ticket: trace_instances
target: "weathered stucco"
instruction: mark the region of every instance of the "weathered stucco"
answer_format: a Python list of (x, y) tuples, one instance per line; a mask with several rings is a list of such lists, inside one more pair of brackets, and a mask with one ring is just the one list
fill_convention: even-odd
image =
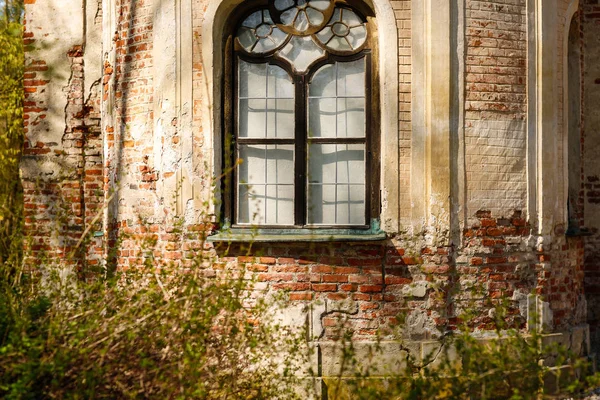
[[(399, 313), (407, 316), (406, 337), (421, 346), (456, 326), (461, 310), (476, 305), (481, 312), (472, 329), (486, 329), (491, 322), (489, 305), (483, 300), (509, 297), (512, 325), (556, 332), (587, 329), (587, 318), (597, 324), (595, 291), (600, 287), (599, 261), (600, 190), (599, 131), (600, 6), (593, 1), (555, 0), (382, 0), (364, 1), (372, 10), (378, 28), (381, 137), (382, 224), (385, 240), (359, 243), (344, 241), (314, 243), (308, 237), (300, 241), (241, 243), (207, 243), (206, 235), (212, 233), (220, 211), (220, 193), (213, 202), (213, 187), (222, 170), (223, 108), (224, 41), (235, 22), (232, 15), (242, 0), (36, 0), (26, 4), (26, 142), (21, 171), (25, 188), (26, 230), (32, 237), (28, 250), (33, 258), (49, 251), (58, 260), (72, 252), (82, 273), (94, 265), (104, 268), (135, 268), (146, 260), (196, 269), (195, 257), (211, 257), (211, 263), (202, 265), (210, 275), (221, 269), (252, 265), (259, 291), (287, 290), (293, 303), (289, 322), (309, 323), (321, 344), (332, 338), (338, 316), (348, 316), (358, 340), (370, 342), (376, 334), (396, 324)], [(577, 193), (577, 169), (583, 169), (579, 199), (582, 227), (595, 234), (586, 238), (567, 236), (567, 192)], [(577, 56), (568, 58), (569, 28), (574, 17), (581, 25), (581, 100), (576, 98)], [(567, 114), (581, 105), (582, 135)], [(317, 304), (307, 316), (298, 311), (311, 300)], [(541, 313), (543, 321), (532, 325), (532, 310)], [(390, 343), (390, 357), (405, 351)], [(576, 165), (578, 137), (583, 161)], [(94, 238), (89, 242), (79, 240), (88, 234)]]

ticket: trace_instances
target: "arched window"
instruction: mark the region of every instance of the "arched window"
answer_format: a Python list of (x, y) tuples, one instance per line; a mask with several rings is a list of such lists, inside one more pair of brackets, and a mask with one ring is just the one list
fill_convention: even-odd
[(224, 168), (233, 172), (225, 182), (224, 214), (228, 224), (235, 228), (257, 227), (267, 229), (347, 229), (372, 231), (380, 213), (379, 182), (379, 100), (373, 64), (375, 48), (375, 28), (368, 8), (355, 9), (348, 1), (310, 0), (270, 0), (268, 5), (242, 10), (227, 47), (226, 71), (224, 105), (225, 151)]

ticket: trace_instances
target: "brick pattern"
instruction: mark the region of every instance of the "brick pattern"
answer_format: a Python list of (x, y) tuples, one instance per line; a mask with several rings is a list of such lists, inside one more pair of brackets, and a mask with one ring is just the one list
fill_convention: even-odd
[(527, 33), (525, 0), (502, 0), (488, 1), (466, 0), (466, 77), (465, 134), (467, 185), (468, 197), (467, 206), (469, 215), (480, 209), (491, 210), (494, 215), (508, 216), (516, 209), (524, 209), (527, 197), (526, 168), (526, 75)]
[(410, 223), (410, 212), (411, 208), (410, 193), (410, 172), (412, 123), (411, 112), (411, 101), (412, 91), (411, 87), (412, 77), (411, 71), (412, 67), (411, 5), (411, 1), (406, 0), (398, 1), (391, 1), (396, 18), (398, 31), (399, 63), (399, 131), (400, 158), (399, 167), (400, 217), (401, 223)]
[[(117, 238), (121, 239), (119, 252), (110, 254), (108, 262), (124, 268), (128, 268), (128, 254), (140, 247), (136, 240), (144, 241), (154, 239), (140, 223), (140, 215), (152, 215), (154, 211), (158, 175), (154, 166), (153, 114), (154, 104), (153, 81), (153, 2), (146, 0), (133, 1), (117, 1), (118, 18), (115, 39), (116, 65), (104, 64), (104, 85), (108, 84), (113, 75), (115, 104), (114, 115), (115, 127), (107, 127), (107, 153), (105, 157), (105, 179), (107, 190), (112, 191), (116, 187), (119, 191), (119, 197), (129, 199), (125, 202), (119, 202), (116, 211), (111, 209), (109, 240), (109, 249), (117, 244)], [(108, 86), (103, 89), (108, 96)]]
[(542, 246), (538, 248), (538, 262), (536, 266), (538, 273), (538, 282), (537, 293), (541, 295), (548, 301), (553, 312), (553, 322), (556, 330), (568, 329), (568, 327), (580, 324), (586, 321), (585, 301), (583, 300), (584, 272), (584, 240), (580, 237), (573, 238), (559, 238), (556, 246), (550, 250), (546, 249)]
[(25, 137), (23, 152), (23, 160), (45, 159), (62, 169), (50, 179), (40, 175), (40, 179), (23, 181), (25, 209), (25, 232), (28, 236), (26, 247), (26, 264), (38, 265), (40, 259), (58, 260), (66, 258), (78, 266), (80, 272), (86, 275), (89, 268), (100, 265), (104, 250), (102, 238), (93, 238), (80, 243), (83, 232), (101, 230), (97, 215), (102, 212), (103, 197), (102, 188), (102, 138), (100, 134), (100, 100), (93, 84), (88, 99), (84, 98), (84, 70), (83, 49), (81, 45), (72, 46), (65, 55), (71, 75), (63, 92), (67, 100), (65, 111), (65, 127), (60, 143), (31, 138), (44, 138), (43, 132), (50, 128), (45, 123), (49, 107), (46, 91), (52, 75), (50, 67), (44, 60), (36, 58), (34, 49), (39, 46), (35, 33), (30, 31), (25, 23), (24, 42), (26, 47), (24, 91), (25, 95), (24, 103)]
[[(290, 299), (299, 303), (311, 301), (326, 302), (333, 307), (322, 318), (326, 337), (334, 337), (338, 318), (347, 317), (356, 338), (368, 338), (392, 328), (403, 314), (411, 328), (407, 338), (418, 340), (436, 337), (448, 329), (455, 329), (461, 312), (472, 305), (481, 313), (473, 328), (490, 328), (492, 321), (486, 299), (512, 298), (509, 316), (514, 325), (523, 326), (518, 301), (534, 290), (554, 309), (554, 323), (559, 327), (578, 322), (581, 315), (568, 313), (581, 304), (583, 242), (558, 240), (546, 247), (532, 247), (530, 228), (522, 211), (525, 200), (526, 29), (524, 0), (467, 1), (466, 116), (467, 176), (471, 222), (462, 233), (462, 247), (431, 245), (428, 237), (399, 236), (379, 243), (311, 243), (211, 246), (204, 240), (209, 226), (178, 224), (159, 193), (162, 178), (167, 178), (155, 156), (157, 148), (178, 143), (153, 143), (155, 95), (153, 87), (153, 2), (149, 0), (117, 1), (118, 24), (114, 39), (116, 50), (116, 65), (105, 62), (100, 95), (106, 102), (111, 88), (115, 93), (114, 124), (99, 132), (99, 97), (83, 98), (83, 48), (75, 45), (66, 55), (72, 74), (64, 93), (69, 99), (61, 144), (26, 142), (25, 157), (39, 157), (52, 154), (75, 169), (72, 175), (40, 185), (25, 181), (26, 228), (32, 235), (31, 254), (38, 257), (46, 250), (51, 257), (65, 257), (101, 209), (102, 199), (118, 187), (119, 197), (108, 224), (107, 252), (109, 264), (124, 270), (150, 262), (156, 266), (171, 264), (212, 276), (247, 265), (256, 279), (256, 297), (269, 290), (287, 291)], [(408, 218), (411, 121), (410, 116), (411, 75), (410, 0), (392, 1), (399, 30), (400, 104), (400, 183), (402, 218)], [(26, 61), (26, 130), (37, 129), (49, 107), (34, 95), (48, 83), (41, 73), (48, 68), (44, 61), (28, 57)], [(194, 2), (194, 128), (199, 132), (210, 127), (209, 121), (203, 121), (199, 110), (201, 87), (206, 84), (201, 61), (201, 29), (208, 0)], [(104, 251), (101, 237), (80, 248), (89, 250), (78, 259), (91, 264), (99, 261)], [(36, 35), (26, 30), (25, 43), (33, 43)], [(107, 151), (101, 163), (102, 134)], [(342, 308), (343, 301), (353, 301), (351, 310)], [(54, 221), (61, 221), (58, 236), (54, 232)]]
[[(588, 305), (588, 320), (592, 345), (592, 352), (598, 353), (600, 349), (600, 227), (599, 223), (600, 197), (600, 170), (597, 163), (597, 132), (593, 128), (594, 122), (598, 120), (594, 113), (595, 107), (588, 104), (583, 110), (582, 120), (584, 126), (582, 134), (582, 148), (586, 170), (583, 179), (584, 225), (593, 235), (585, 238), (585, 292)], [(582, 33), (582, 37), (584, 45), (583, 59), (584, 71), (583, 99), (595, 103), (600, 85), (600, 77), (596, 68), (599, 48), (598, 33), (600, 29), (600, 3), (596, 0), (583, 0), (580, 5)]]
[[(348, 318), (348, 327), (352, 329), (355, 338), (371, 338), (378, 333), (386, 334), (392, 331), (398, 322), (398, 315), (415, 313), (429, 319), (429, 328), (411, 333), (413, 339), (425, 339), (437, 336), (447, 323), (444, 290), (437, 291), (432, 288), (442, 288), (449, 280), (451, 259), (448, 248), (424, 248), (413, 252), (387, 244), (376, 243), (354, 244), (348, 243), (267, 245), (254, 243), (250, 255), (248, 246), (230, 245), (215, 248), (217, 260), (215, 267), (219, 269), (236, 268), (243, 263), (253, 272), (257, 281), (255, 289), (260, 291), (283, 290), (289, 292), (289, 299), (293, 301), (314, 301), (318, 304), (334, 304), (323, 318), (325, 337), (332, 338), (336, 336), (340, 317)], [(352, 304), (350, 311), (335, 311), (335, 305), (341, 303)], [(421, 285), (424, 290), (416, 291), (412, 289)]]
[[(457, 267), (460, 290), (462, 294), (458, 296), (461, 309), (471, 307), (474, 301), (484, 307), (491, 307), (491, 304), (485, 305), (484, 299), (495, 300), (506, 298), (518, 300), (518, 295), (530, 293), (535, 287), (535, 271), (533, 255), (530, 248), (526, 247), (527, 239), (531, 232), (531, 228), (520, 211), (515, 211), (511, 217), (495, 217), (488, 209), (476, 212), (477, 221), (464, 230), (463, 234), (465, 246), (458, 258), (459, 262)], [(493, 319), (488, 315), (483, 314), (481, 318), (477, 318), (478, 328), (487, 328)], [(518, 315), (518, 303), (514, 302), (509, 310), (509, 314), (514, 317)], [(515, 319), (518, 326), (526, 322), (522, 319)]]

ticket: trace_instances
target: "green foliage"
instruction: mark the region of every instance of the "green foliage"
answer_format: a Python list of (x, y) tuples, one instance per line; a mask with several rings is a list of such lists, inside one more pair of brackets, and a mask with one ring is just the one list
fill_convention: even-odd
[(584, 389), (598, 385), (600, 376), (592, 373), (592, 365), (579, 354), (572, 353), (559, 343), (554, 343), (546, 336), (537, 331), (527, 333), (512, 327), (506, 309), (506, 302), (498, 302), (492, 310), (494, 331), (474, 333), (471, 326), (474, 313), (468, 316), (458, 330), (446, 334), (433, 351), (425, 355), (417, 354), (406, 346), (406, 358), (407, 368), (399, 374), (379, 374), (376, 368), (358, 369), (354, 367), (361, 362), (348, 342), (344, 343), (343, 364), (350, 366), (351, 371), (360, 371), (349, 377), (343, 377), (343, 372), (335, 379), (327, 381), (330, 400), (363, 399), (389, 399), (406, 400), (429, 399), (465, 400), (508, 399), (512, 400), (555, 398), (559, 395), (581, 393)]
[(58, 268), (29, 289), (21, 285), (19, 296), (0, 291), (0, 370), (0, 397), (9, 399), (78, 398), (154, 398), (247, 399), (296, 398), (292, 390), (296, 381), (293, 371), (306, 361), (300, 347), (303, 332), (297, 332), (276, 323), (271, 317), (279, 304), (277, 299), (263, 300), (243, 274), (206, 278), (200, 264), (191, 271), (142, 267), (118, 274), (115, 278), (84, 284), (66, 269)]
[(8, 260), (17, 263), (20, 256), (21, 243), (20, 239), (22, 218), (22, 192), (19, 176), (19, 164), (23, 140), (23, 82), (24, 64), (22, 27), (21, 20), (23, 5), (22, 0), (16, 1), (8, 1), (4, 2), (4, 7), (0, 12), (0, 261)]

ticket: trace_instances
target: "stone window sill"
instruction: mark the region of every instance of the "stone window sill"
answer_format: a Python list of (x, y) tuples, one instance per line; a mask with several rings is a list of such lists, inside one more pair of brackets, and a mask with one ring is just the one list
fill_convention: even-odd
[(280, 243), (287, 242), (357, 242), (380, 241), (387, 239), (387, 234), (380, 229), (378, 221), (373, 221), (370, 229), (268, 229), (246, 228), (231, 228), (218, 231), (214, 234), (207, 237), (207, 241), (215, 243), (222, 242), (255, 242), (259, 243), (276, 242)]

